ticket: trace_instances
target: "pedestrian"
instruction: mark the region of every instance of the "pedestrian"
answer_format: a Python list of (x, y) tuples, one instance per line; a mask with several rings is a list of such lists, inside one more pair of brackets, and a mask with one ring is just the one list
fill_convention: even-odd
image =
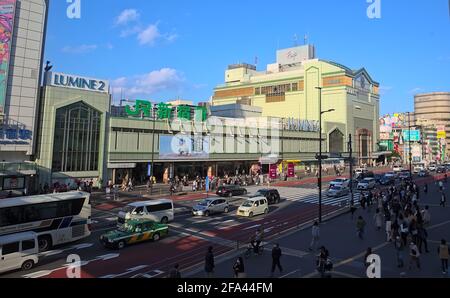
[(441, 260), (442, 268), (442, 272), (443, 274), (447, 274), (448, 272), (448, 261), (450, 253), (450, 249), (445, 239), (443, 239), (442, 238), (441, 243), (438, 249), (438, 253)]
[(365, 210), (366, 208), (366, 199), (364, 193), (361, 192), (360, 197), (360, 204), (362, 209)]
[(446, 195), (442, 192), (441, 196), (440, 205), (441, 206), (445, 208), (446, 202)]
[(392, 240), (392, 222), (390, 218), (391, 217), (386, 217), (386, 226), (385, 230), (386, 232), (387, 242), (391, 242)]
[(355, 206), (354, 200), (351, 200), (350, 204), (351, 220), (353, 220), (354, 216), (355, 211), (356, 213), (357, 208)]
[(370, 266), (371, 264), (371, 263), (367, 261), (368, 257), (374, 253), (372, 253), (372, 249), (373, 248), (369, 247), (366, 252), (366, 254), (365, 254), (363, 263), (365, 264), (366, 268)]
[(383, 217), (380, 211), (380, 209), (377, 209), (375, 214), (374, 217), (375, 222), (377, 230), (380, 231), (382, 227)]
[(174, 278), (179, 279), (181, 278), (181, 274), (179, 270), (179, 264), (175, 264), (173, 269), (171, 270), (169, 274), (169, 278)]
[(397, 267), (400, 268), (404, 267), (404, 251), (405, 247), (403, 242), (399, 235), (397, 236), (394, 241), (394, 246), (396, 250), (397, 262)]
[(424, 193), (427, 194), (428, 192), (428, 186), (426, 183), (424, 186)]
[(410, 255), (409, 270), (413, 269), (412, 268), (412, 264), (415, 264), (419, 270), (421, 269), (420, 266), (420, 253), (416, 244), (412, 241), (410, 244)]
[(422, 212), (422, 216), (423, 222), (425, 226), (429, 225), (431, 222), (431, 215), (429, 211), (429, 206), (425, 206), (425, 208)]
[(244, 262), (242, 257), (239, 257), (236, 261), (233, 266), (234, 276), (236, 278), (245, 278), (245, 271)]
[(366, 223), (363, 218), (362, 216), (359, 216), (357, 221), (356, 224), (357, 232), (357, 236), (361, 239), (363, 239), (364, 234), (364, 230)]
[(429, 253), (427, 240), (428, 236), (427, 230), (426, 229), (423, 225), (419, 225), (418, 228), (418, 235), (417, 237), (418, 241), (417, 245), (420, 253), (422, 253), (422, 245), (424, 245), (426, 254), (427, 253)]
[(214, 259), (213, 248), (211, 245), (208, 249), (207, 253), (205, 257), (205, 267), (206, 277), (209, 278), (213, 277), (214, 273), (215, 264), (214, 263)]
[(312, 227), (312, 240), (309, 249), (309, 251), (317, 250), (318, 242), (319, 244), (320, 232), (320, 228), (318, 222), (316, 221)]
[(324, 278), (325, 276), (326, 271), (331, 271), (333, 266), (330, 259), (329, 258), (329, 252), (323, 245), (320, 249), (320, 253), (317, 257), (316, 265), (317, 263), (317, 269), (321, 276), (321, 278)]
[(281, 267), (280, 261), (282, 254), (282, 252), (280, 248), (278, 243), (276, 243), (272, 251), (272, 263), (271, 276), (272, 278), (276, 268), (277, 266), (281, 274), (283, 272), (282, 265)]

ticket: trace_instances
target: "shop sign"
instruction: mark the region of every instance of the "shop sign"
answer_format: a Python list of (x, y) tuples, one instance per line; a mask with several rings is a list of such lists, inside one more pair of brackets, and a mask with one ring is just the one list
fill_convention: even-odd
[(109, 82), (99, 79), (90, 78), (71, 75), (61, 73), (47, 72), (46, 84), (53, 86), (60, 87), (90, 91), (105, 93), (109, 93)]
[[(163, 103), (154, 104), (149, 101), (141, 100), (137, 100), (134, 107), (126, 106), (125, 109), (127, 115), (133, 117), (155, 118), (159, 120), (173, 119), (176, 114), (176, 119), (180, 119), (189, 121), (194, 120), (199, 122), (203, 122), (207, 120), (207, 111), (206, 107), (200, 106), (196, 106), (194, 107), (186, 105), (181, 105), (174, 108), (171, 104)], [(194, 111), (194, 117), (192, 117), (192, 111)], [(152, 115), (152, 111), (154, 111), (154, 115)]]
[(269, 171), (269, 175), (271, 179), (276, 179), (277, 177), (277, 170), (278, 166), (275, 164), (271, 164), (270, 167)]
[(288, 177), (295, 177), (295, 167), (294, 163), (289, 163), (288, 166)]
[(12, 145), (27, 145), (29, 144), (31, 139), (32, 139), (32, 131), (27, 129), (18, 127), (19, 126), (5, 124), (1, 125), (0, 123), (0, 144), (5, 145), (11, 144)]
[(319, 121), (311, 120), (303, 120), (291, 118), (286, 118), (288, 119), (283, 119), (283, 126), (285, 130), (293, 131), (312, 132), (319, 132)]

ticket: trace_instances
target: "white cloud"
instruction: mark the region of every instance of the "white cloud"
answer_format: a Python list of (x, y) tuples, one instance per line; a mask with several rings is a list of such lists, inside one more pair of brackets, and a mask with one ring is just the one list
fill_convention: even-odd
[(420, 87), (417, 87), (412, 89), (408, 92), (411, 94), (416, 94), (422, 92), (423, 92), (426, 90)]
[(128, 78), (126, 77), (121, 77), (111, 81), (112, 88), (115, 94), (119, 94), (123, 91), (124, 96), (150, 96), (162, 91), (178, 91), (182, 86), (185, 80), (182, 74), (178, 70), (170, 68), (162, 68), (162, 69), (149, 72), (149, 73), (133, 76)]
[(138, 40), (141, 45), (154, 45), (157, 39), (161, 38), (161, 34), (159, 31), (157, 24), (152, 24), (138, 34)]
[(70, 54), (83, 54), (95, 51), (98, 47), (99, 46), (92, 44), (93, 45), (82, 44), (84, 45), (72, 46), (66, 46), (62, 48), (62, 52)]
[(166, 35), (165, 39), (169, 42), (171, 42), (175, 41), (178, 37), (178, 35), (176, 34), (169, 34), (171, 35)]
[(137, 34), (142, 31), (142, 28), (139, 26), (134, 26), (134, 27), (123, 29), (120, 34), (120, 37), (124, 38), (130, 36)]
[(121, 13), (116, 19), (115, 24), (118, 25), (125, 25), (131, 22), (136, 21), (140, 18), (140, 16), (139, 12), (135, 9), (126, 9), (121, 12)]

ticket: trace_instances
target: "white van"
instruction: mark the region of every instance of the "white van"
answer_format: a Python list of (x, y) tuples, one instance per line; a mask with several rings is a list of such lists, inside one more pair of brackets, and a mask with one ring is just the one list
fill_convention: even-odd
[(25, 233), (20, 233), (3, 236), (0, 237), (0, 273), (2, 273), (18, 269), (29, 270), (33, 268), (38, 262), (38, 255), (39, 251), (38, 238), (37, 234), (33, 232), (23, 232)]
[(145, 219), (160, 223), (166, 224), (174, 219), (174, 213), (173, 200), (161, 199), (160, 200), (156, 200), (141, 202), (137, 202), (129, 204), (120, 211), (118, 215), (118, 226), (120, 227), (125, 224), (126, 221), (132, 219)]
[(237, 215), (239, 216), (252, 217), (256, 215), (263, 214), (267, 214), (269, 211), (269, 207), (267, 199), (264, 197), (254, 197), (256, 198), (251, 198), (247, 200), (238, 208)]

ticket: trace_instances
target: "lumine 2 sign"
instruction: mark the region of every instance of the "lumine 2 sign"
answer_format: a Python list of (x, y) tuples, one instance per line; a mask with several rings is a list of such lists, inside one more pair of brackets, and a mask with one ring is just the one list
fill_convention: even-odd
[(79, 89), (89, 91), (108, 93), (109, 91), (109, 84), (107, 81), (98, 79), (82, 77), (74, 75), (70, 75), (61, 73), (48, 72), (46, 80), (46, 84), (53, 86), (59, 87), (63, 87), (75, 89)]
[[(153, 110), (155, 114), (155, 118), (159, 120), (169, 119), (173, 119), (175, 114), (178, 119), (186, 120), (190, 121), (191, 120), (202, 122), (207, 120), (207, 111), (206, 107), (199, 106), (193, 107), (186, 105), (181, 105), (174, 108), (171, 104), (163, 103), (154, 104), (148, 101), (142, 100), (137, 100), (134, 107), (126, 106), (125, 109), (127, 115), (132, 117), (136, 117), (153, 118), (152, 111)], [(192, 111), (194, 111), (194, 117), (192, 117)]]

